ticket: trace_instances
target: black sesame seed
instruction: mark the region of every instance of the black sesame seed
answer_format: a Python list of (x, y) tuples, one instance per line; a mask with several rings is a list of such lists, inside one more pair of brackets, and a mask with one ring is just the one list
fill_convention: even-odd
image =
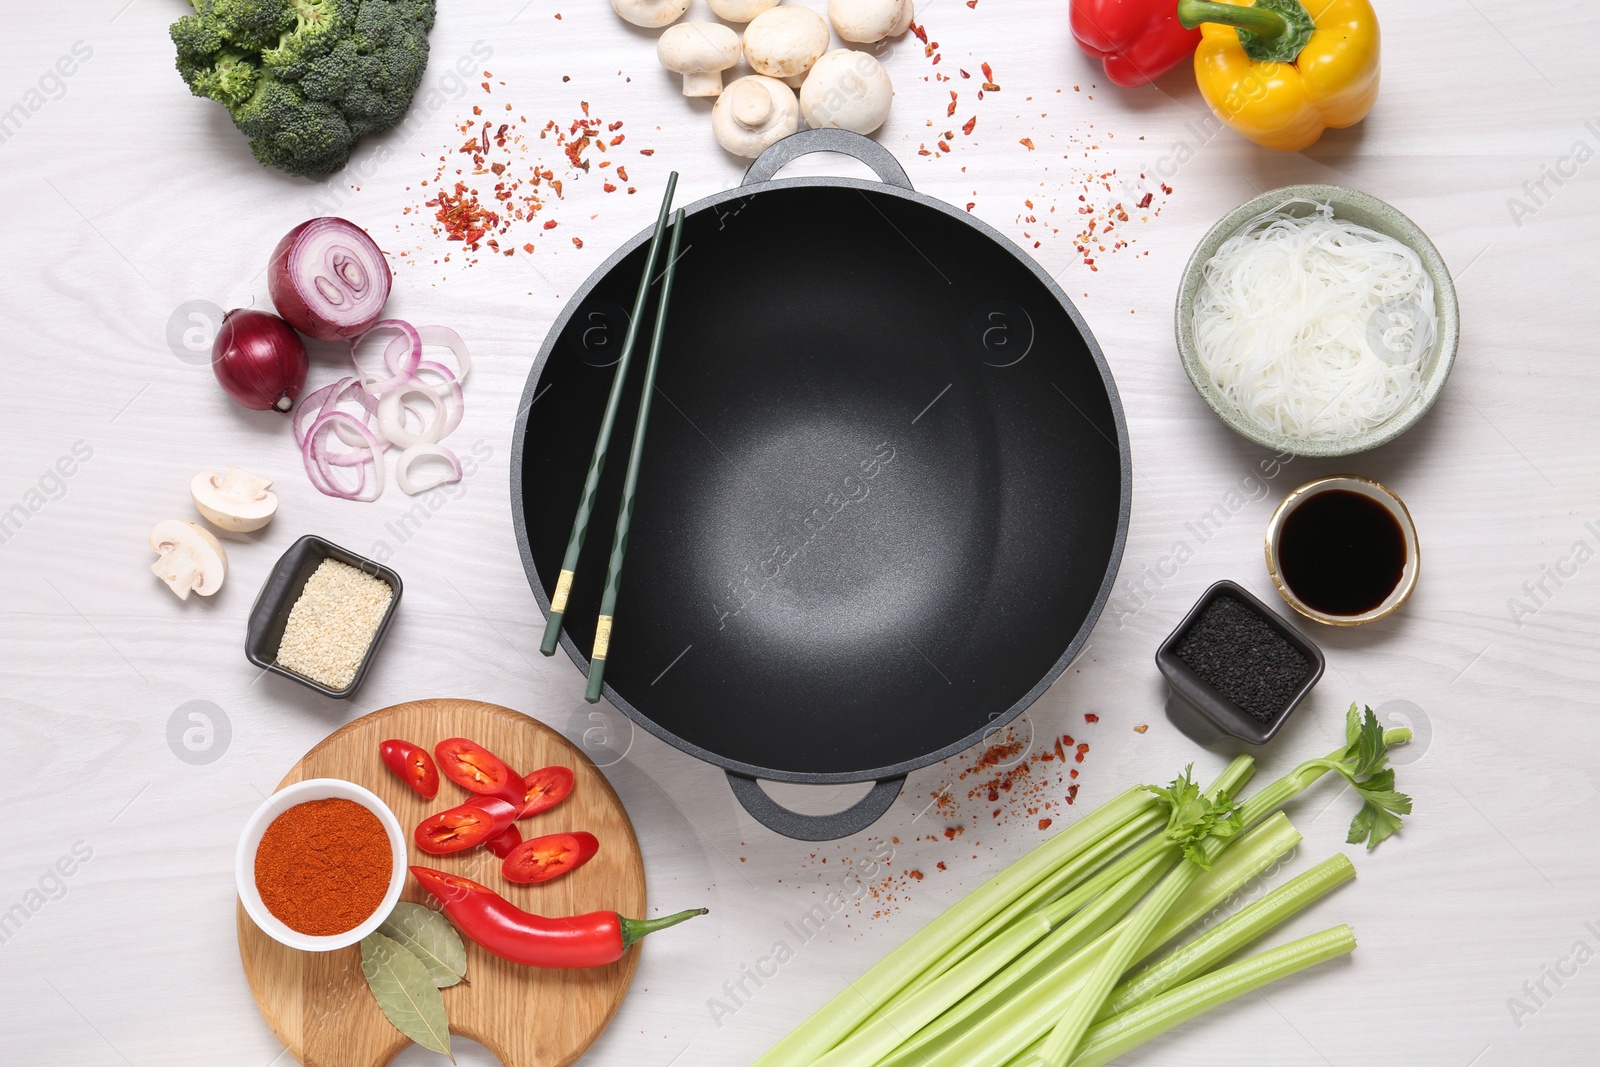
[(1312, 664), (1257, 612), (1230, 595), (1217, 596), (1179, 641), (1175, 653), (1203, 680), (1266, 727), (1279, 717), (1311, 672)]

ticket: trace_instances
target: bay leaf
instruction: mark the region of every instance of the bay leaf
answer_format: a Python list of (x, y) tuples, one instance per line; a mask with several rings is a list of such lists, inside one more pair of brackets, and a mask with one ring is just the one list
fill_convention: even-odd
[(443, 914), (421, 904), (400, 902), (377, 931), (404, 946), (423, 964), (435, 986), (442, 989), (455, 985), (463, 980), (466, 970), (466, 951), (462, 939), (454, 926)]
[(374, 932), (361, 941), (362, 971), (379, 1006), (391, 1023), (415, 1043), (454, 1059), (451, 1053), (448, 1023), (442, 997), (421, 961), (402, 945), (387, 936)]

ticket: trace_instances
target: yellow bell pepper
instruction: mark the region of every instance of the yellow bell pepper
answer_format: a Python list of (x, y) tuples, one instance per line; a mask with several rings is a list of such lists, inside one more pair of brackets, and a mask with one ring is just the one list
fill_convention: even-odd
[(1380, 34), (1377, 18), (1368, 0), (1220, 0), (1178, 0), (1178, 20), (1187, 27), (1201, 26), (1202, 38), (1193, 61), (1200, 91), (1217, 117), (1254, 143), (1278, 150), (1299, 151), (1315, 143), (1327, 128), (1346, 128), (1362, 120), (1374, 105), (1379, 85)]

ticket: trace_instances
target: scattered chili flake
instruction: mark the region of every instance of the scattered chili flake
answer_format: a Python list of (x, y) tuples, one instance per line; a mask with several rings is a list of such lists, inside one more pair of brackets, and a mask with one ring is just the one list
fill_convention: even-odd
[(1134, 731), (1137, 733), (1143, 734), (1147, 732), (1149, 728), (1148, 724), (1140, 724), (1133, 727)]
[(974, 115), (961, 127), (963, 133), (970, 136), (975, 128), (978, 116)]
[(925, 878), (923, 872), (918, 869), (913, 869), (907, 872), (907, 876), (917, 881), (921, 881)]
[(1038, 823), (1038, 829), (1042, 831), (1048, 829), (1052, 824), (1052, 819), (1048, 818), (1041, 818)]
[(1153, 193), (1147, 192), (1136, 205), (1138, 208), (1143, 209), (1150, 207), (1153, 200)]
[(1019, 139), (1019, 143), (1031, 151), (1035, 150), (1035, 146), (1031, 138), (1025, 137)]
[(535, 246), (531, 243), (525, 243), (522, 247), (525, 252), (530, 253), (534, 252)]
[(583, 248), (584, 244), (581, 238), (574, 236), (571, 240), (575, 247), (579, 249)]
[(947, 142), (943, 140), (939, 140), (937, 144), (940, 150), (945, 153), (949, 153), (951, 149)]
[(546, 221), (543, 225), (543, 230), (550, 230), (556, 228), (558, 224), (557, 220), (552, 219)]
[(653, 156), (655, 149), (641, 149), (638, 154), (645, 156)]
[(992, 68), (988, 62), (982, 62), (980, 66), (986, 81), (992, 82), (994, 77)]
[(947, 867), (944, 861), (938, 861), (936, 865), (937, 869), (941, 871), (947, 870)]
[(615, 192), (618, 187), (612, 183), (604, 183), (603, 188), (604, 192), (609, 193)]
[(1091, 713), (1085, 713), (1084, 718), (1087, 723), (1096, 723), (1100, 720), (1098, 714), (1090, 712)]
[(925, 44), (929, 41), (925, 29), (914, 22), (910, 22), (909, 28), (914, 35)]

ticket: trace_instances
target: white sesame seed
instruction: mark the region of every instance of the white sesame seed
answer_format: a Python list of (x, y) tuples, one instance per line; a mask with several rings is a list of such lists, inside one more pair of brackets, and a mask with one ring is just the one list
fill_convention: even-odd
[(349, 687), (375, 636), (394, 594), (389, 582), (332, 558), (323, 560), (307, 582), (291, 610), (277, 655), (277, 664), (335, 690)]

